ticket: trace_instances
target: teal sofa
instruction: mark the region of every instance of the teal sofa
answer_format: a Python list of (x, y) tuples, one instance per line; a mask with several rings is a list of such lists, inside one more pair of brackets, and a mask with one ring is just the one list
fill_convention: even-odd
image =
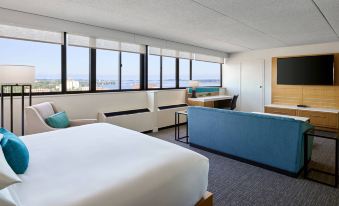
[[(264, 115), (262, 114), (249, 113), (202, 107), (188, 107), (188, 123), (189, 139), (191, 146), (193, 146), (214, 152), (242, 161), (269, 169), (292, 176), (298, 176), (303, 167), (304, 159), (304, 134), (307, 130), (312, 128), (311, 124), (290, 118)], [(313, 139), (310, 138), (308, 148), (310, 148), (308, 153), (310, 158)]]

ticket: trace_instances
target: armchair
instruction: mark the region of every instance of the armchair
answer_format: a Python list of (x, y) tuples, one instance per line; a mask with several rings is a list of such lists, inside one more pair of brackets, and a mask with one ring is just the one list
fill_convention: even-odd
[[(46, 102), (27, 107), (25, 109), (25, 115), (26, 121), (25, 119), (26, 124), (25, 129), (25, 134), (32, 134), (46, 132), (57, 130), (59, 130), (57, 128), (53, 128), (48, 125), (45, 121), (45, 119), (54, 114), (62, 111), (63, 110), (57, 108), (52, 102)], [(95, 119), (73, 119), (75, 120), (70, 120), (70, 127), (79, 126), (87, 124), (95, 123), (98, 121)]]

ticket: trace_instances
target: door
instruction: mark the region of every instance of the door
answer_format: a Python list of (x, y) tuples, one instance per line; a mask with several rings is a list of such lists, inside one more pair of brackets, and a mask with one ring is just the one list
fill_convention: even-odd
[(254, 60), (252, 61), (245, 61), (241, 63), (241, 75), (240, 85), (241, 83), (240, 90), (240, 110), (247, 112), (263, 112), (264, 108), (264, 87), (263, 89), (264, 81), (264, 60)]

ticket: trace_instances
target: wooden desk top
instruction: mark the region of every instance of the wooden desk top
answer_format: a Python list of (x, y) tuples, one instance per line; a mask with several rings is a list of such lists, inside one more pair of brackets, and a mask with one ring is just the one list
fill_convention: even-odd
[(305, 122), (309, 122), (310, 120), (310, 118), (304, 117), (295, 116), (287, 115), (274, 114), (270, 113), (255, 112), (251, 112), (254, 113), (259, 114), (272, 116), (283, 117), (292, 118), (296, 120), (304, 121)]
[(188, 98), (189, 101), (202, 102), (208, 102), (222, 100), (226, 100), (231, 99), (234, 97), (232, 96), (223, 95), (220, 95), (216, 96), (210, 96), (202, 97), (192, 98)]
[(338, 109), (324, 108), (305, 107), (299, 107), (292, 105), (284, 105), (272, 104), (268, 104), (270, 105), (265, 105), (265, 107), (280, 108), (285, 109), (283, 108), (288, 109), (293, 109), (297, 110), (312, 111), (322, 112), (335, 113), (339, 113), (339, 110)]

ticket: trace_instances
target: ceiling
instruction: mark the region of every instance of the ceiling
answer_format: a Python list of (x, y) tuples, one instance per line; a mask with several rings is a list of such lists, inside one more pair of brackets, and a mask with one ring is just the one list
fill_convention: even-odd
[(339, 41), (339, 0), (333, 0), (141, 0), (31, 0), (0, 0), (0, 7), (72, 21), (153, 37), (179, 42), (230, 53), (252, 50), (269, 48)]

